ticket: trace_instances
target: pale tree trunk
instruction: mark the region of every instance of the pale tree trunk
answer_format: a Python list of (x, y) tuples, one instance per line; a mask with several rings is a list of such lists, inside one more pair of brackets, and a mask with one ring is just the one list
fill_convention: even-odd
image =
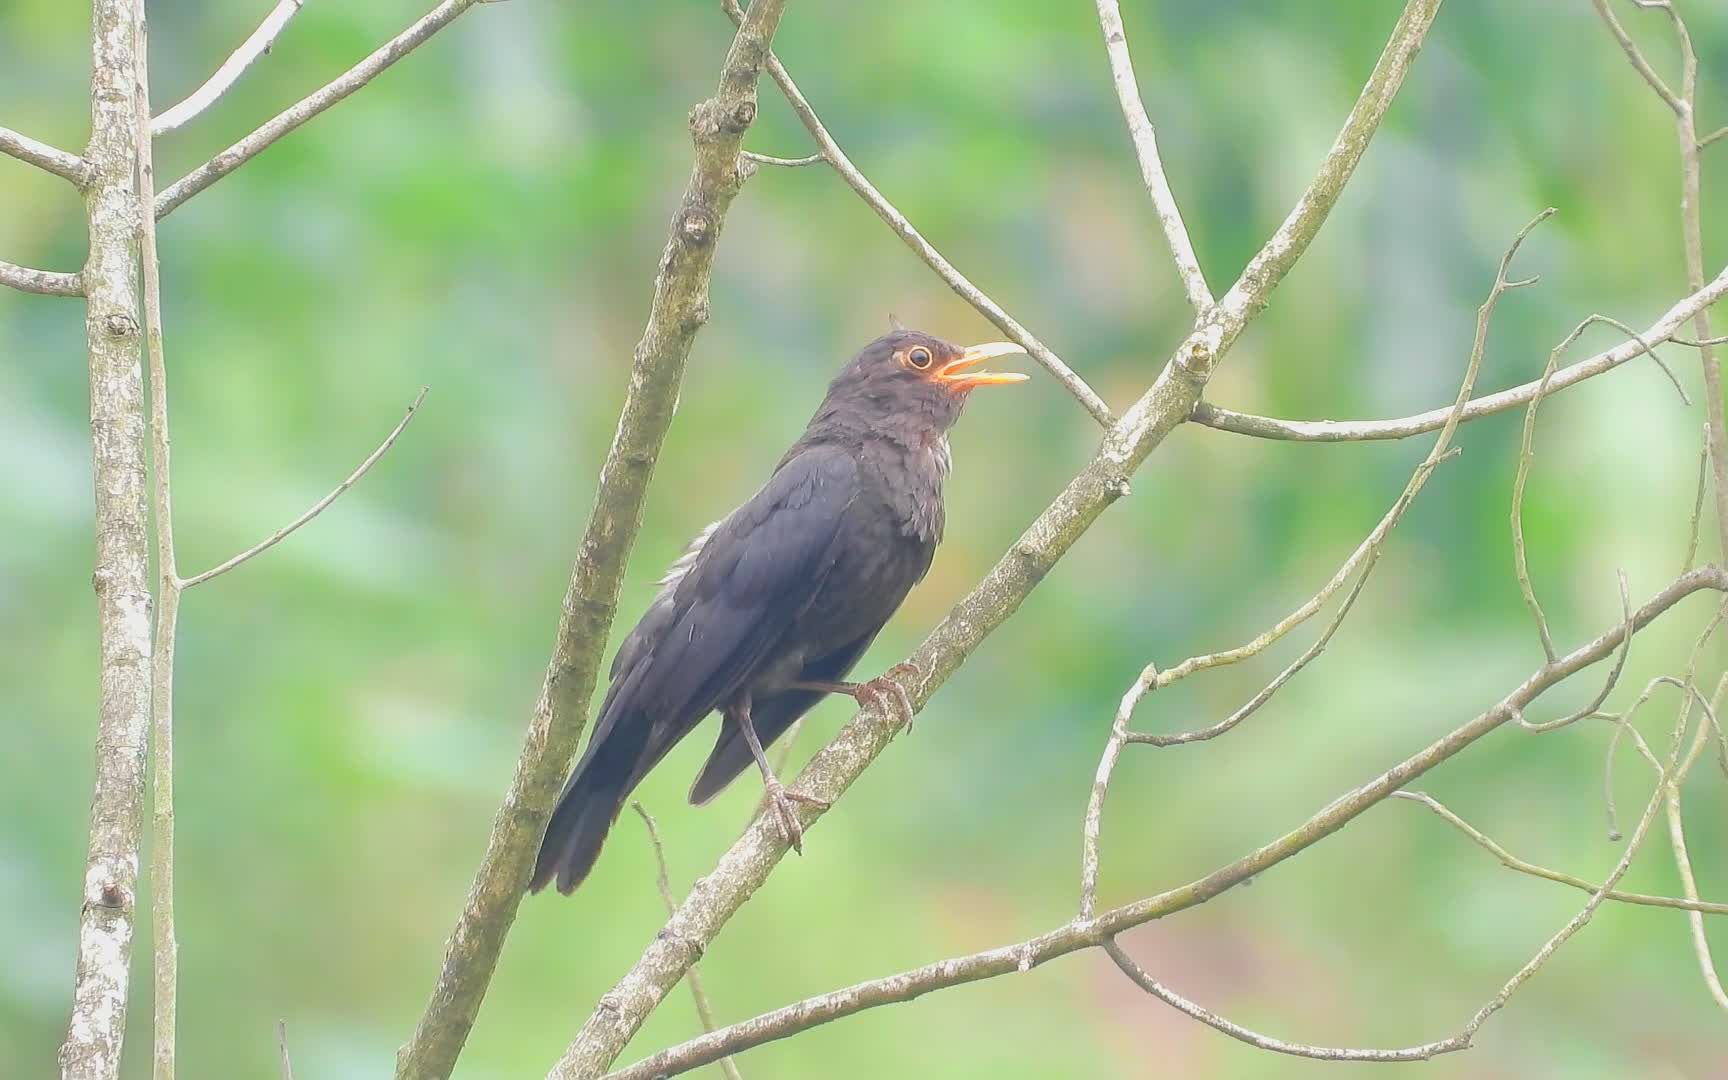
[(89, 257), (82, 278), (86, 292), (95, 508), (96, 558), (94, 578), (100, 625), (101, 690), (95, 778), (72, 1015), (60, 1057), (65, 1078), (108, 1078), (118, 1076), (127, 1004), (151, 688), (144, 390), (139, 351), (138, 288), (138, 205), (134, 182), (137, 157), (136, 39), (140, 0), (94, 0), (92, 18), (92, 135), (86, 154), (92, 174), (87, 190)]

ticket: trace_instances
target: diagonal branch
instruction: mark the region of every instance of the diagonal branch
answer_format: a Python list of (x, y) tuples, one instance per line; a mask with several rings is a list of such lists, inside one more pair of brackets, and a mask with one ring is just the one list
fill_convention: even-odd
[(66, 179), (82, 190), (91, 182), (93, 168), (85, 159), (29, 137), (11, 129), (0, 127), (0, 152)]
[(203, 84), (187, 97), (155, 118), (150, 124), (150, 135), (154, 137), (177, 129), (206, 110), (231, 88), (248, 67), (260, 57), (270, 52), (276, 40), (288, 23), (300, 10), (306, 0), (280, 0), (261, 23)]
[[(1617, 367), (1674, 338), (1686, 322), (1728, 295), (1728, 266), (1707, 284), (1676, 303), (1647, 329), (1621, 344), (1556, 371), (1549, 380), (1538, 379), (1470, 401), (1461, 418), (1466, 422), (1528, 404), (1540, 394), (1550, 395)], [(1191, 420), (1206, 427), (1254, 437), (1280, 440), (1332, 442), (1396, 440), (1436, 430), (1445, 424), (1451, 407), (1438, 408), (1401, 418), (1384, 420), (1314, 421), (1291, 420), (1240, 413), (1204, 401), (1195, 408)]]
[[(1629, 623), (1619, 624), (1553, 663), (1543, 665), (1496, 705), (1373, 779), (1339, 797), (1292, 831), (1202, 878), (1089, 918), (1078, 918), (1040, 936), (969, 955), (951, 958), (807, 999), (656, 1053), (630, 1067), (607, 1074), (606, 1080), (639, 1080), (676, 1075), (732, 1054), (873, 1008), (908, 1001), (933, 991), (987, 979), (1023, 973), (1057, 957), (1100, 945), (1126, 930), (1196, 906), (1294, 856), (1343, 828), (1353, 819), (1503, 725), (1548, 690), (1613, 653), (1627, 634), (1641, 631), (1689, 595), (1705, 589), (1728, 593), (1728, 570), (1711, 566), (1683, 574), (1635, 612)], [(1578, 918), (1567, 924), (1466, 1026), (1472, 1034), (1566, 937), (1574, 933), (1624, 874), (1626, 857)], [(1653, 798), (1641, 826), (1646, 829), (1659, 802)], [(632, 991), (634, 987), (620, 986), (613, 995)]]
[(429, 391), (428, 387), (422, 387), (402, 419), (375, 450), (366, 458), (333, 490), (292, 521), (262, 541), (218, 565), (179, 582), (181, 589), (187, 589), (207, 581), (236, 567), (276, 545), (319, 515), (343, 494), (356, 484), (392, 447), (416, 415)]
[[(1424, 806), (1492, 855), (1503, 865), (1517, 872), (1567, 885), (1589, 893), (1598, 892), (1603, 887), (1576, 876), (1531, 863), (1512, 854), (1504, 847), (1427, 793), (1413, 790), (1401, 790), (1393, 793), (1392, 797), (1417, 803)], [(1627, 892), (1611, 889), (1606, 892), (1607, 899), (1637, 905), (1669, 908), (1718, 915), (1728, 915), (1728, 903), (1715, 903), (1698, 900)]]
[[(778, 59), (770, 54), (766, 68), (828, 162), (854, 191), (954, 292), (969, 303), (1002, 332), (1022, 347), (1068, 390), (1101, 425), (1109, 425), (1114, 419), (1107, 405), (1078, 374), (1066, 365), (1058, 356), (959, 271), (901, 214), (852, 162), (827, 129)], [(722, 0), (723, 7), (735, 23), (742, 17), (736, 0)], [(780, 159), (775, 164), (790, 164), (788, 160)]]
[(690, 127), (695, 147), (693, 168), (660, 262), (649, 319), (639, 345), (617, 431), (600, 474), (593, 513), (584, 534), (561, 611), (554, 648), (518, 763), (446, 952), (432, 996), (409, 1043), (398, 1053), (398, 1080), (448, 1077), (478, 1012), (529, 878), (536, 850), (583, 729), (629, 553), (636, 537), (652, 473), (674, 414), (686, 361), (709, 308), (709, 282), (722, 225), (743, 180), (737, 163), (743, 137), (757, 113), (757, 81), (786, 0), (755, 0), (727, 53), (715, 96), (692, 109)]
[(1215, 301), (1198, 261), (1178, 206), (1163, 169), (1152, 124), (1141, 97), (1117, 0), (1095, 0), (1119, 104), (1134, 145), (1143, 179), (1163, 229), (1175, 265), (1196, 317), (1203, 317)]
[(159, 193), (156, 200), (156, 215), (159, 219), (240, 166), (301, 125), (354, 93), (473, 6), (478, 0), (443, 0), (437, 7), (333, 81), (301, 100)]
[(84, 295), (84, 286), (81, 274), (46, 271), (0, 261), (0, 284), (21, 291), (43, 295), (77, 297)]
[[(918, 708), (1018, 606), (1110, 504), (1129, 493), (1129, 476), (1192, 411), (1205, 379), (1322, 224), (1391, 101), (1439, 7), (1439, 0), (1409, 0), (1376, 69), (1319, 174), (1288, 220), (1254, 264), (1259, 270), (1232, 288), (1233, 300), (1215, 306), (1205, 326), (1188, 337), (1150, 388), (1108, 431), (1095, 456), (982, 580), (923, 642), (911, 659), (923, 676), (907, 689)], [(586, 1022), (552, 1074), (561, 1078), (594, 1077), (608, 1068), (646, 1018), (747, 899), (767, 879), (788, 848), (774, 823), (760, 819), (721, 859), (715, 870), (699, 880), (676, 914)], [(810, 762), (792, 786), (832, 804), (882, 752), (900, 721), (895, 710), (862, 709)], [(807, 826), (823, 812), (807, 806), (799, 814)]]

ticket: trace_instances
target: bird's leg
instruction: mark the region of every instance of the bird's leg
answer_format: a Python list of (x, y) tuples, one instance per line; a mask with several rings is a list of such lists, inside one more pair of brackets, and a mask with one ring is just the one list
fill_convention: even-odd
[(914, 717), (914, 709), (908, 690), (899, 680), (904, 677), (921, 675), (920, 669), (909, 661), (896, 664), (882, 675), (870, 680), (856, 683), (815, 681), (800, 681), (792, 684), (793, 688), (844, 694), (852, 697), (863, 708), (887, 699), (892, 701), (905, 729), (910, 733)]
[(801, 855), (802, 827), (791, 804), (794, 800), (826, 810), (831, 804), (826, 801), (786, 789), (774, 772), (754, 728), (750, 713), (750, 700), (746, 696), (742, 701), (723, 707), (723, 712), (729, 720), (738, 726), (762, 774), (767, 798), (774, 811), (776, 819), (788, 844)]

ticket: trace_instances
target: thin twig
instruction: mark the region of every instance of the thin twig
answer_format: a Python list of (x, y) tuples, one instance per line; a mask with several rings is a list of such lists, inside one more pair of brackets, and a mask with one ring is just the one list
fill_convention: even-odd
[(156, 199), (156, 217), (161, 219), (187, 200), (228, 174), (312, 118), (358, 90), (473, 6), (477, 0), (444, 0), (430, 12), (333, 81), (293, 105), (162, 191)]
[(1143, 179), (1163, 229), (1174, 263), (1197, 318), (1203, 317), (1215, 301), (1198, 261), (1178, 206), (1163, 169), (1157, 145), (1155, 132), (1141, 97), (1117, 0), (1096, 0), (1096, 6), (1119, 104), (1133, 143)]
[(0, 284), (20, 291), (49, 296), (79, 297), (84, 295), (84, 288), (81, 274), (39, 270), (0, 260)]
[[(1128, 493), (1130, 476), (1193, 411), (1206, 377), (1226, 354), (1321, 227), (1394, 98), (1439, 7), (1438, 0), (1409, 0), (1352, 112), (1298, 206), (1251, 265), (1253, 273), (1233, 287), (1233, 298), (1214, 307), (1205, 325), (1186, 337), (1148, 390), (1107, 430), (1095, 455), (976, 586), (926, 638), (910, 659), (924, 676), (908, 688), (915, 710), (921, 706), (1012, 613), (1108, 507)], [(677, 912), (588, 1019), (553, 1074), (562, 1079), (596, 1076), (613, 1062), (652, 1011), (752, 893), (764, 883), (788, 850), (783, 834), (770, 822), (758, 821), (694, 887)], [(872, 706), (860, 710), (799, 774), (793, 789), (832, 804), (879, 757), (900, 725), (899, 711)], [(808, 825), (826, 811), (799, 807), (800, 821)], [(783, 69), (769, 63), (784, 91)], [(1018, 953), (1008, 960), (1010, 971), (1020, 962)]]
[(0, 152), (66, 179), (81, 189), (88, 185), (92, 176), (91, 166), (85, 159), (29, 137), (11, 129), (0, 127)]
[[(1397, 500), (1376, 526), (1318, 593), (1250, 642), (1232, 649), (1191, 657), (1151, 676), (1150, 689), (1160, 690), (1198, 671), (1231, 664), (1256, 656), (1317, 613), (1344, 585), (1353, 573), (1375, 554), (1425, 484), (1432, 471), (1448, 453), (1482, 366), (1494, 310), (1506, 292), (1535, 283), (1533, 278), (1509, 279), (1508, 274), (1513, 259), (1531, 232), (1557, 211), (1549, 207), (1526, 224), (1515, 236), (1499, 262), (1489, 293), (1478, 310), (1471, 351), (1458, 395), (1429, 454), (1416, 469)], [(1146, 736), (1143, 740), (1155, 742), (1159, 737)]]
[[(632, 801), (631, 807), (642, 819), (648, 835), (656, 863), (656, 884), (669, 917), (676, 909), (676, 900), (672, 890), (664, 848), (655, 820), (638, 801)], [(692, 964), (685, 976), (704, 1032), (713, 1032), (718, 1027), (702, 978), (700, 964)], [(732, 1057), (724, 1057), (718, 1063), (728, 1080), (742, 1080), (739, 1071)]]
[[(1400, 790), (1391, 797), (1419, 803), (1450, 824), (1477, 845), (1490, 853), (1504, 866), (1517, 872), (1563, 884), (1588, 893), (1599, 891), (1601, 886), (1579, 877), (1532, 863), (1518, 857), (1427, 793), (1413, 790)], [(1607, 899), (1637, 905), (1675, 909), (1718, 915), (1728, 915), (1728, 903), (1713, 903), (1699, 900), (1628, 892), (1610, 889), (1606, 894)]]
[[(1552, 664), (1545, 664), (1493, 707), (1371, 780), (1336, 799), (1290, 832), (1204, 877), (1153, 896), (1072, 921), (1035, 938), (939, 962), (813, 997), (659, 1052), (607, 1076), (607, 1080), (639, 1080), (680, 1074), (729, 1054), (791, 1036), (815, 1026), (876, 1007), (907, 1001), (940, 989), (1028, 971), (1057, 957), (1095, 946), (1129, 929), (1198, 905), (1313, 846), (1411, 782), (1493, 732), (1551, 688), (1612, 654), (1629, 628), (1621, 623)], [(1630, 629), (1637, 633), (1686, 597), (1700, 590), (1728, 591), (1728, 570), (1708, 566), (1682, 575), (1636, 611)], [(1527, 965), (1466, 1029), (1473, 1032), (1559, 944), (1552, 938), (1531, 966)], [(1567, 937), (1583, 924), (1576, 919), (1561, 931)], [(1608, 890), (1618, 883), (1617, 875), (1607, 882)]]
[[(1713, 705), (1699, 697), (1705, 715), (1699, 724), (1678, 776), (1667, 779), (1664, 785), (1665, 805), (1671, 849), (1687, 900), (1697, 903), (1699, 891), (1684, 832), (1684, 818), (1681, 799), (1681, 785), (1685, 774), (1698, 759), (1709, 742), (1711, 730), (1721, 731)], [(1711, 996), (1723, 1009), (1728, 1010), (1728, 996), (1716, 968), (1701, 913), (1694, 909), (1687, 915), (1692, 946), (1702, 977)], [(1689, 681), (1685, 686), (1697, 695), (1696, 685)]]
[(276, 39), (303, 5), (304, 0), (280, 0), (263, 21), (203, 84), (185, 99), (164, 112), (151, 123), (150, 135), (158, 136), (181, 127), (215, 103), (253, 62), (270, 51)]
[(478, 1012), (530, 876), (539, 842), (582, 734), (628, 557), (636, 538), (653, 470), (675, 413), (681, 382), (692, 345), (709, 312), (709, 286), (717, 243), (729, 209), (743, 181), (737, 166), (742, 140), (757, 112), (758, 78), (786, 0), (755, 0), (725, 57), (715, 95), (691, 110), (694, 162), (659, 265), (649, 317), (640, 340), (614, 440), (601, 469), (594, 506), (571, 573), (546, 674), (517, 765), (443, 959), (435, 988), (410, 1041), (398, 1055), (397, 1080), (442, 1080), (451, 1073)]
[(1100, 945), (1124, 974), (1144, 991), (1196, 1020), (1237, 1040), (1260, 1049), (1296, 1057), (1333, 1061), (1402, 1062), (1429, 1060), (1440, 1055), (1469, 1048), (1468, 1036), (1458, 1035), (1445, 1040), (1397, 1049), (1324, 1047), (1285, 1041), (1250, 1030), (1206, 1009), (1160, 983), (1138, 965), (1113, 938), (1108, 938)]
[[(861, 199), (957, 294), (1006, 335), (1022, 347), (1070, 392), (1101, 425), (1107, 426), (1115, 420), (1108, 407), (1079, 374), (1073, 371), (1050, 349), (952, 265), (860, 171), (834, 139), (777, 57), (770, 54), (765, 66), (824, 157)], [(722, 7), (736, 25), (742, 14), (736, 0), (722, 0)]]
[(151, 210), (155, 179), (150, 124), (147, 27), (143, 3), (137, 6), (135, 23), (136, 131), (143, 329), (149, 376), (149, 403), (157, 580), (152, 660), (152, 709), (150, 751), (152, 790), (150, 887), (153, 942), (153, 1080), (174, 1080), (177, 1058), (177, 936), (175, 912), (174, 703), (175, 646), (182, 586), (178, 576), (174, 533), (168, 390), (161, 309), (161, 289), (156, 226)]
[(1690, 520), (1689, 537), (1681, 571), (1689, 570), (1695, 563), (1701, 537), (1701, 521), (1709, 469), (1709, 436), (1707, 428), (1701, 442), (1694, 502)]
[(1594, 7), (1626, 54), (1633, 67), (1652, 89), (1676, 115), (1684, 115), (1688, 110), (1688, 104), (1677, 95), (1654, 70), (1613, 12), (1607, 0), (1592, 0)]
[(390, 449), (416, 415), (429, 391), (429, 387), (422, 387), (408, 408), (403, 418), (376, 449), (334, 489), (299, 516), (257, 544), (214, 567), (184, 580), (183, 587), (188, 588), (201, 584), (234, 568), (269, 549), (314, 519), (361, 479)]
[(293, 1072), (287, 1039), (286, 1020), (279, 1019), (277, 1023), (278, 1046), (279, 1052), (279, 1070), (280, 1080), (293, 1080)]
[[(1301, 421), (1236, 412), (1202, 401), (1191, 415), (1192, 421), (1210, 428), (1253, 437), (1287, 441), (1343, 442), (1397, 440), (1435, 430), (1444, 424), (1451, 409), (1443, 407), (1405, 417), (1381, 420)], [(1683, 324), (1728, 294), (1728, 266), (1710, 282), (1676, 303), (1647, 329), (1616, 346), (1558, 370), (1548, 382), (1548, 396), (1613, 369), (1672, 339)], [(1538, 379), (1473, 400), (1463, 412), (1464, 423), (1528, 404), (1536, 395), (1544, 380)]]
[(1728, 136), (1728, 125), (1726, 125), (1697, 140), (1697, 148), (1701, 150), (1718, 141)]
[[(1629, 655), (1632, 635), (1626, 634), (1615, 662), (1597, 695), (1585, 706), (1555, 720), (1540, 722), (1529, 721), (1522, 713), (1516, 719), (1523, 729), (1535, 733), (1546, 733), (1572, 724), (1595, 714), (1618, 683)], [(1623, 569), (1617, 571), (1618, 581), (1624, 616), (1629, 624), (1632, 616), (1627, 578)], [(1554, 656), (1550, 653), (1550, 663)]]
[(784, 158), (745, 150), (740, 152), (740, 157), (747, 161), (759, 164), (790, 168), (800, 168), (822, 163), (827, 160), (824, 154), (818, 153), (799, 158)]

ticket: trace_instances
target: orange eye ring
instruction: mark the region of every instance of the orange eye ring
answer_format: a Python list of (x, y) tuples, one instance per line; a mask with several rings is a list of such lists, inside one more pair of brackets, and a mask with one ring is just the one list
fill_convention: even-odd
[(920, 371), (927, 370), (933, 362), (933, 355), (930, 349), (920, 345), (909, 349), (905, 354), (905, 362), (911, 367)]

